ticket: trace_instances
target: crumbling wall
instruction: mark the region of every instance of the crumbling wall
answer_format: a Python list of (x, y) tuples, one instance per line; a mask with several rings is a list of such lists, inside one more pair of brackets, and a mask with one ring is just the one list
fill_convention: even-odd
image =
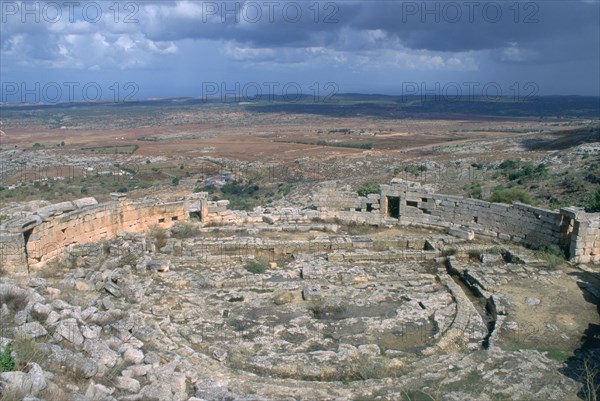
[(177, 202), (165, 204), (156, 204), (152, 202), (132, 203), (125, 201), (116, 201), (64, 214), (43, 222), (34, 229), (26, 245), (29, 266), (40, 263), (61, 255), (66, 246), (89, 243), (112, 237), (121, 231), (133, 233), (138, 233), (147, 230), (151, 225), (156, 224), (166, 228), (172, 226), (175, 222), (187, 219), (183, 202)]
[(485, 202), (480, 200), (444, 195), (417, 194), (408, 192), (400, 194), (400, 224), (417, 224), (467, 228), (480, 235), (508, 240), (533, 246), (559, 243), (562, 217), (560, 213), (516, 203), (511, 205)]
[(195, 212), (206, 218), (209, 214), (204, 194), (191, 195), (180, 201), (165, 203), (154, 200), (129, 201), (123, 196), (119, 194), (113, 201), (100, 204), (93, 198), (87, 198), (70, 202), (64, 202), (42, 208), (28, 216), (6, 222), (0, 229), (0, 246), (3, 269), (19, 273), (30, 267), (40, 266), (54, 258), (61, 257), (67, 247), (94, 242), (115, 236), (119, 232), (139, 233), (156, 224), (165, 228), (169, 228), (178, 221), (188, 220), (191, 212)]
[[(433, 226), (449, 228), (459, 228), (471, 231), (478, 235), (507, 240), (533, 247), (557, 245), (563, 249), (567, 257), (576, 262), (600, 262), (600, 214), (588, 214), (576, 208), (564, 208), (559, 211), (548, 210), (518, 203), (510, 205), (435, 193), (431, 186), (422, 186), (417, 183), (398, 180), (389, 185), (381, 185), (381, 195), (361, 197), (356, 193), (348, 190), (336, 191), (334, 186), (325, 186), (313, 198), (313, 203), (323, 218), (334, 218), (371, 224), (389, 224)], [(391, 208), (392, 203), (398, 204), (398, 210)]]
[(560, 210), (564, 217), (572, 220), (572, 231), (570, 241), (569, 254), (575, 260), (582, 263), (600, 263), (600, 213), (586, 213), (580, 210), (572, 208), (565, 208)]
[(312, 196), (312, 200), (313, 206), (318, 213), (318, 217), (322, 219), (331, 219), (338, 218), (345, 221), (353, 221), (358, 223), (375, 224), (380, 224), (384, 216), (382, 213), (384, 207), (382, 203), (384, 200), (380, 194), (370, 194), (365, 197), (359, 196), (356, 192), (352, 192), (348, 187), (346, 190), (338, 191), (332, 184), (321, 188), (317, 193)]

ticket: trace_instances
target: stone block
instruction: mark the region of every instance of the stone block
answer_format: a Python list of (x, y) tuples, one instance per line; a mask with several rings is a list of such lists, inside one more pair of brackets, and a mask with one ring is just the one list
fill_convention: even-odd
[(263, 215), (262, 217), (262, 221), (268, 224), (274, 224), (276, 221), (276, 217), (269, 215)]
[(73, 201), (73, 203), (77, 209), (81, 209), (86, 207), (93, 206), (98, 204), (98, 201), (93, 197), (88, 197), (79, 199)]
[(464, 239), (469, 240), (469, 241), (474, 239), (475, 235), (473, 231), (450, 227), (448, 230), (448, 234)]
[(8, 231), (11, 233), (20, 233), (35, 227), (42, 223), (42, 217), (35, 215), (30, 215), (13, 221), (8, 223)]
[(486, 264), (493, 264), (498, 263), (502, 261), (502, 256), (499, 254), (493, 254), (485, 253), (480, 255), (480, 262)]
[(310, 285), (308, 285), (304, 287), (302, 293), (303, 299), (308, 301), (311, 300), (316, 300), (321, 299), (322, 295), (321, 293), (321, 289), (320, 285), (314, 284)]
[(316, 265), (307, 265), (302, 268), (301, 275), (303, 279), (309, 279), (320, 278), (322, 275), (322, 270), (320, 266)]

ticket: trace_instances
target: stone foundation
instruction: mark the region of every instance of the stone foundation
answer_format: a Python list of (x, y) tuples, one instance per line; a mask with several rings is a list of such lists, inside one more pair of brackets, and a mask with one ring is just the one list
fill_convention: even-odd
[(206, 194), (193, 194), (177, 202), (163, 203), (153, 200), (130, 201), (122, 194), (114, 194), (113, 201), (100, 204), (93, 198), (87, 198), (44, 207), (27, 216), (8, 221), (0, 227), (0, 256), (4, 270), (15, 272), (24, 272), (28, 269), (41, 266), (50, 260), (61, 257), (69, 247), (98, 241), (116, 236), (120, 232), (140, 233), (146, 230), (153, 225), (169, 228), (178, 221), (188, 220), (192, 215), (204, 220), (216, 217), (209, 210), (209, 204), (206, 200)]
[(391, 224), (444, 227), (465, 237), (482, 236), (507, 240), (533, 247), (556, 245), (562, 249), (570, 260), (581, 263), (600, 263), (600, 213), (588, 213), (576, 208), (563, 208), (558, 211), (552, 211), (518, 203), (510, 205), (448, 195), (435, 194), (431, 188), (407, 181), (396, 180), (390, 185), (381, 185), (381, 194), (372, 194), (366, 197), (360, 197), (357, 193), (326, 188), (314, 196), (314, 204), (322, 215), (333, 218), (370, 224)]
[(388, 185), (382, 185), (380, 194), (370, 194), (364, 198), (348, 190), (340, 191), (332, 187), (325, 187), (312, 197), (314, 210), (281, 209), (247, 213), (227, 210), (228, 201), (209, 202), (206, 193), (192, 194), (179, 201), (166, 203), (150, 199), (130, 201), (122, 194), (114, 194), (113, 201), (100, 204), (92, 197), (43, 207), (31, 214), (10, 220), (0, 226), (0, 258), (3, 269), (9, 272), (27, 272), (29, 268), (41, 267), (50, 260), (61, 257), (66, 250), (75, 246), (114, 237), (120, 232), (141, 233), (156, 224), (167, 229), (177, 222), (198, 218), (204, 223), (229, 225), (238, 223), (251, 224), (302, 224), (321, 219), (331, 219), (376, 225), (430, 226), (446, 228), (452, 234), (471, 241), (476, 236), (507, 240), (533, 247), (558, 245), (570, 260), (579, 263), (600, 263), (600, 213), (587, 213), (576, 208), (564, 208), (558, 211), (545, 210), (518, 203), (509, 205), (434, 193), (433, 189), (415, 183), (398, 180)]

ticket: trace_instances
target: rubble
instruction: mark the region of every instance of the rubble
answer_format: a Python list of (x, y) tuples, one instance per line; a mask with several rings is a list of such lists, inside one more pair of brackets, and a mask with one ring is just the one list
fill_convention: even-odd
[[(12, 261), (32, 261), (30, 277), (15, 275), (0, 279), (1, 322), (10, 322), (9, 330), (0, 332), (1, 348), (23, 337), (39, 346), (39, 360), (31, 362), (27, 370), (0, 374), (1, 391), (24, 391), (26, 396), (45, 400), (44, 392), (60, 384), (66, 400), (99, 400), (290, 399), (347, 399), (384, 394), (391, 399), (402, 399), (401, 388), (422, 388), (434, 381), (450, 387), (461, 382), (451, 399), (477, 399), (478, 394), (467, 385), (474, 375), (491, 392), (524, 399), (553, 394), (563, 399), (575, 393), (579, 384), (558, 372), (559, 363), (534, 350), (518, 351), (503, 348), (504, 334), (524, 326), (514, 311), (525, 305), (538, 311), (550, 304), (537, 293), (520, 297), (503, 291), (512, 282), (525, 280), (543, 285), (570, 278), (535, 261), (533, 252), (502, 240), (532, 240), (533, 235), (491, 225), (484, 228), (482, 214), (473, 222), (473, 207), (519, 211), (521, 219), (538, 212), (541, 230), (539, 238), (561, 238), (560, 227), (543, 232), (559, 218), (571, 218), (582, 234), (569, 244), (582, 258), (595, 257), (595, 242), (590, 242), (588, 228), (594, 227), (596, 217), (573, 209), (542, 213), (534, 208), (483, 203), (431, 193), (431, 188), (397, 182), (363, 198), (352, 192), (327, 189), (314, 196), (317, 210), (272, 208), (250, 213), (228, 211), (226, 202), (210, 202), (201, 194), (165, 205), (147, 199), (133, 202), (122, 196), (106, 204), (95, 204), (93, 198), (42, 207), (42, 212), (3, 224), (3, 236), (20, 235), (25, 247), (23, 230), (31, 230), (27, 245), (44, 241), (36, 230), (58, 236), (58, 246), (42, 254), (27, 254)], [(170, 238), (169, 228), (189, 217), (190, 210), (202, 214), (193, 236)], [(157, 247), (146, 230), (153, 224), (164, 224), (167, 246)], [(548, 326), (554, 336), (568, 342), (574, 336), (558, 323)], [(457, 222), (471, 220), (469, 224), (446, 226), (444, 214), (461, 210)], [(132, 230), (125, 232), (121, 223), (99, 224), (122, 215)], [(253, 273), (244, 268), (251, 261), (272, 267)], [(61, 264), (52, 274), (44, 274), (51, 259)], [(90, 224), (79, 242), (78, 226), (87, 220)], [(398, 218), (395, 206), (390, 208), (390, 198), (398, 197)], [(517, 374), (527, 380), (527, 387), (515, 379)]]

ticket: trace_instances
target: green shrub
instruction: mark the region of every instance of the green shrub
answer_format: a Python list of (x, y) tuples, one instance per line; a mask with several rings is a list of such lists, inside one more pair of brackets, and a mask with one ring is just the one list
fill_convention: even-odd
[(473, 198), (480, 199), (482, 198), (482, 184), (479, 182), (472, 182), (469, 187), (467, 184), (464, 189), (466, 190), (469, 196)]
[(518, 164), (518, 162), (514, 160), (508, 159), (506, 160), (505, 160), (500, 164), (498, 168), (504, 170), (516, 168)]
[(394, 171), (394, 175), (398, 174), (402, 172), (406, 172), (411, 174), (417, 177), (423, 172), (429, 171), (426, 165), (420, 164), (418, 165), (409, 165), (401, 167), (395, 168)]
[(539, 258), (545, 262), (548, 268), (553, 269), (553, 270), (559, 267), (565, 260), (565, 254), (563, 250), (558, 246), (553, 244), (553, 245), (539, 247), (536, 253), (538, 258)]
[(546, 164), (542, 163), (535, 166), (530, 163), (522, 163), (518, 161), (508, 159), (504, 161), (499, 165), (498, 169), (502, 170), (502, 174), (507, 177), (511, 181), (515, 181), (519, 184), (522, 184), (533, 179), (539, 179), (549, 176), (548, 167)]
[(246, 263), (245, 268), (248, 272), (250, 272), (254, 274), (262, 274), (266, 272), (266, 266), (263, 264), (259, 262), (255, 261), (248, 261), (250, 262)]
[(514, 188), (512, 189), (503, 189), (495, 190), (492, 194), (486, 201), (493, 202), (506, 203), (508, 204), (516, 202), (520, 202), (526, 204), (533, 204), (533, 200), (530, 194), (524, 191), (519, 189)]
[(15, 369), (15, 362), (11, 355), (12, 349), (11, 345), (7, 345), (1, 353), (0, 351), (0, 372), (7, 372), (14, 371)]
[(233, 180), (227, 183), (221, 187), (221, 192), (225, 194), (240, 195), (251, 195), (260, 189), (258, 185), (253, 183), (252, 181), (245, 183), (238, 181)]
[(600, 212), (600, 186), (596, 187), (596, 191), (589, 196), (586, 202), (585, 210), (589, 213), (595, 213)]
[(359, 196), (364, 197), (365, 197), (369, 194), (379, 194), (380, 192), (380, 184), (371, 182), (369, 183), (365, 183), (359, 188), (357, 192)]

